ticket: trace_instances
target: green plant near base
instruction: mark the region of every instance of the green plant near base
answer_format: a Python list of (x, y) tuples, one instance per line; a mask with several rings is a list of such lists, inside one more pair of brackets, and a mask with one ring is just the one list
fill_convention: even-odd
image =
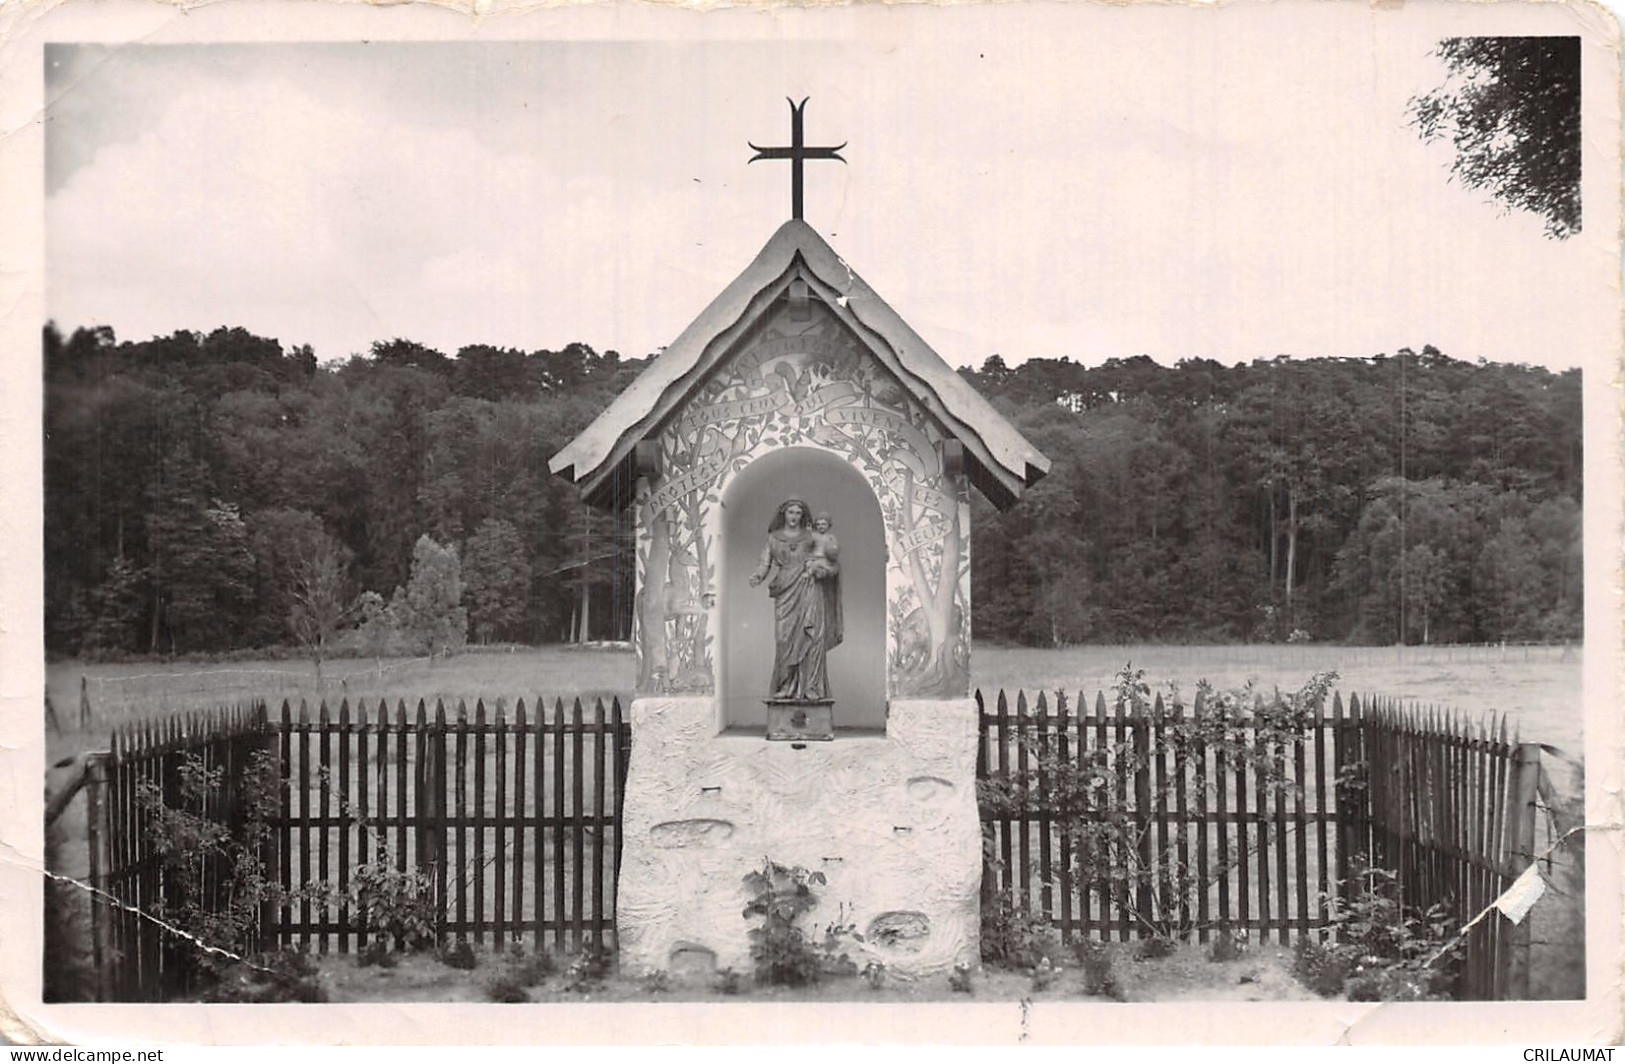
[(1014, 909), (1008, 895), (1001, 892), (983, 900), (980, 915), (980, 953), (982, 962), (1013, 971), (1030, 971), (1043, 961), (1057, 962), (1062, 955), (1059, 934), (1048, 919), (1039, 914)]
[(1215, 963), (1228, 963), (1239, 959), (1246, 953), (1249, 942), (1247, 932), (1232, 933), (1228, 930), (1220, 930), (1215, 937), (1208, 952), (1208, 959)]
[(851, 976), (859, 970), (844, 945), (848, 940), (863, 942), (853, 925), (843, 921), (844, 913), (828, 926), (816, 944), (810, 941), (800, 925), (803, 918), (819, 904), (813, 887), (827, 884), (822, 873), (765, 859), (762, 868), (748, 873), (742, 881), (749, 899), (742, 915), (748, 920), (760, 919), (748, 932), (756, 982), (770, 985), (803, 986), (815, 983), (825, 976)]
[(1448, 906), (1437, 904), (1423, 910), (1401, 903), (1396, 872), (1370, 866), (1361, 855), (1356, 856), (1351, 879), (1354, 888), (1349, 898), (1328, 897), (1333, 944), (1301, 943), (1295, 956), (1294, 973), (1307, 987), (1324, 996), (1343, 994), (1353, 1001), (1424, 1001), (1449, 999), (1455, 987), (1464, 943), (1456, 929), (1458, 924)]
[(739, 972), (730, 967), (717, 972), (713, 987), (719, 994), (730, 996), (736, 996), (742, 993), (744, 988), (744, 982)]
[(572, 958), (565, 971), (565, 988), (575, 993), (591, 993), (601, 988), (613, 965), (613, 954), (592, 936), (585, 936), (580, 948)]
[(1140, 940), (1135, 950), (1135, 959), (1141, 961), (1155, 960), (1172, 956), (1178, 949), (1178, 943), (1173, 939), (1159, 934)]
[(442, 950), (440, 954), (440, 961), (451, 968), (462, 970), (472, 970), (478, 967), (479, 960), (471, 944), (465, 939), (459, 939), (456, 943)]
[(402, 870), (393, 865), (386, 850), (379, 844), (372, 861), (358, 866), (352, 873), (349, 886), (349, 895), (352, 904), (378, 942), (394, 941), (396, 948), (406, 952), (432, 946), (436, 939), (434, 887), (428, 874), (415, 868)]
[(214, 982), (200, 997), (205, 1003), (259, 1004), (282, 1003), (319, 1003), (327, 1000), (326, 990), (320, 985), (317, 971), (307, 956), (299, 950), (288, 948), (279, 951), (260, 953), (220, 968)]
[(259, 855), (269, 836), (268, 820), (279, 810), (280, 785), (274, 756), (257, 750), (237, 781), (242, 818), (236, 830), (203, 814), (223, 797), (224, 769), (210, 768), (196, 753), (182, 756), (176, 770), (176, 804), (170, 804), (160, 783), (147, 779), (136, 784), (136, 800), (146, 815), (148, 839), (165, 868), (163, 900), (154, 914), (184, 932), (188, 942), (205, 946), (181, 954), (189, 975), (199, 977), (203, 994), (229, 970), (236, 970), (255, 949), (261, 905), (286, 905), (303, 898), (321, 902), (328, 896), (325, 884), (286, 890), (270, 880)]
[(506, 970), (498, 973), (488, 980), (485, 987), (486, 996), (489, 1001), (503, 1004), (529, 1002), (529, 995), (524, 984), (512, 970)]
[(1083, 974), (1081, 990), (1087, 996), (1102, 996), (1121, 999), (1121, 991), (1113, 970), (1113, 958), (1109, 949), (1103, 944), (1090, 939), (1083, 939), (1075, 944), (1074, 950)]
[[(1310, 726), (1337, 676), (1335, 672), (1316, 673), (1296, 692), (1264, 692), (1251, 682), (1240, 688), (1219, 690), (1205, 680), (1196, 685), (1200, 714), (1186, 705), (1177, 687), (1168, 686), (1159, 748), (1129, 737), (1064, 755), (1053, 734), (1026, 733), (1021, 740), (1029, 753), (1027, 770), (978, 780), (978, 800), (984, 815), (1014, 817), (1041, 805), (1063, 834), (1071, 857), (1068, 886), (1083, 885), (1112, 898), (1115, 907), (1128, 914), (1141, 930), (1168, 939), (1183, 939), (1194, 929), (1195, 898), (1252, 854), (1238, 845), (1211, 863), (1204, 876), (1189, 846), (1182, 860), (1176, 838), (1159, 850), (1151, 844), (1157, 818), (1126, 810), (1120, 796), (1133, 781), (1153, 774), (1153, 759), (1171, 751), (1193, 767), (1197, 809), (1206, 813), (1216, 781), (1208, 778), (1207, 757), (1196, 757), (1198, 751), (1213, 753), (1230, 773), (1242, 768), (1265, 791), (1292, 794), (1297, 786), (1287, 769), (1311, 737)], [(1126, 663), (1111, 686), (1116, 713), (1130, 719), (1149, 719), (1154, 707), (1153, 692), (1143, 670)], [(1153, 808), (1173, 808), (1177, 802), (1178, 773), (1169, 776), (1150, 796)], [(1025, 929), (990, 927), (995, 951), (1010, 949), (1000, 940), (1019, 940)], [(1066, 696), (1057, 695), (1056, 713), (1066, 714)], [(984, 842), (984, 861), (997, 861)], [(1034, 868), (1041, 875), (1059, 876), (1052, 869)]]

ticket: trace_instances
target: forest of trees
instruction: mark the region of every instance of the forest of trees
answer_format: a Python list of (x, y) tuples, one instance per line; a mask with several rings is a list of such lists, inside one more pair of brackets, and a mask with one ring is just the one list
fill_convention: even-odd
[[(287, 645), (384, 653), (380, 632), (430, 651), (463, 640), (537, 643), (628, 635), (633, 573), (629, 515), (612, 518), (585, 507), (545, 463), (646, 364), (575, 344), (555, 353), (468, 346), (451, 356), (399, 338), (334, 365), (235, 327), (122, 343), (105, 327), (62, 334), (45, 329), (45, 630), (53, 654), (208, 653)], [(975, 502), (973, 590), (975, 635), (984, 640), (1052, 646), (1084, 642), (1314, 640), (1390, 643), (1576, 639), (1581, 635), (1581, 373), (1454, 360), (1429, 347), (1380, 357), (1261, 360), (1231, 367), (1196, 358), (1168, 368), (1142, 357), (1087, 368), (1063, 358), (1006, 367), (996, 355), (964, 375), (1054, 461), (1051, 473), (1006, 514)]]

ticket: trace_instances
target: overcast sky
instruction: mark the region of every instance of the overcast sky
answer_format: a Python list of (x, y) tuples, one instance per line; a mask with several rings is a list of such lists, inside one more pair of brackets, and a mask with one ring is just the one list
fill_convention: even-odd
[(786, 164), (750, 164), (747, 145), (788, 141), (788, 96), (808, 96), (807, 137), (814, 145), (847, 142), (846, 163), (807, 164), (807, 220), (952, 364), (1067, 356), (1086, 363), (1146, 353), (1158, 359), (1371, 354), (1432, 343), (1454, 357), (1578, 365), (1587, 339), (1570, 324), (1594, 313), (1610, 250), (1597, 223), (1569, 242), (1544, 239), (1541, 222), (1448, 181), (1449, 148), (1421, 144), (1406, 123), (1406, 101), (1444, 76), (1431, 51), (1444, 23), (1366, 6), (1271, 5), (1214, 10), (1014, 7), (846, 12), (751, 29), (752, 41), (55, 46), (47, 51), (47, 310), (61, 328), (110, 323), (124, 340), (233, 324), (338, 359), (399, 335), (451, 352), (468, 343), (552, 349), (576, 340), (641, 356), (670, 341), (747, 264), (790, 211)]

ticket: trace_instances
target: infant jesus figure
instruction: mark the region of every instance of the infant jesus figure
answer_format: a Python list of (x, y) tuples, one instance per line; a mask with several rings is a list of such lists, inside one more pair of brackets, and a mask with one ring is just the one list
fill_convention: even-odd
[(809, 556), (805, 564), (807, 572), (815, 579), (822, 580), (840, 572), (837, 560), (839, 548), (838, 540), (832, 531), (833, 522), (828, 512), (820, 512), (814, 517), (809, 544)]

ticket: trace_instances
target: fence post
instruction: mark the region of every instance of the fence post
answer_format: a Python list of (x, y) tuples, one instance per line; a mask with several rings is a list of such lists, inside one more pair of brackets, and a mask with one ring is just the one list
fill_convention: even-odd
[(111, 1001), (108, 958), (110, 953), (106, 943), (110, 914), (106, 912), (107, 866), (104, 849), (108, 841), (106, 829), (106, 801), (108, 752), (93, 752), (86, 757), (86, 775), (88, 862), (88, 876), (92, 892), (90, 905), (92, 961), (96, 972), (96, 1001)]
[[(1507, 851), (1514, 864), (1507, 872), (1515, 876), (1534, 863), (1539, 778), (1541, 770), (1541, 751), (1538, 743), (1520, 742), (1516, 748), (1512, 767), (1513, 779), (1508, 789)], [(1526, 913), (1525, 919), (1510, 928), (1509, 975), (1506, 997), (1513, 1000), (1527, 999), (1529, 992), (1531, 935), (1530, 919)]]

